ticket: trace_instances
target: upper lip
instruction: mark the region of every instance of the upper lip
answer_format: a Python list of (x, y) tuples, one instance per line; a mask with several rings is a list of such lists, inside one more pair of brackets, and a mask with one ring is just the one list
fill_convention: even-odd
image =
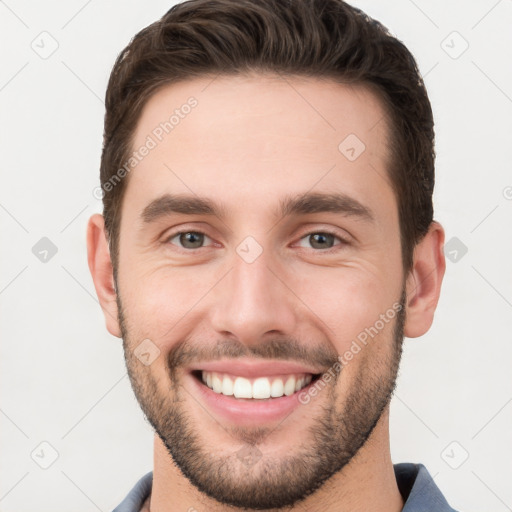
[(277, 360), (261, 360), (239, 359), (223, 359), (219, 360), (194, 364), (189, 371), (206, 371), (211, 372), (224, 373), (251, 378), (276, 376), (290, 374), (317, 374), (323, 372), (316, 367), (304, 365), (300, 363)]

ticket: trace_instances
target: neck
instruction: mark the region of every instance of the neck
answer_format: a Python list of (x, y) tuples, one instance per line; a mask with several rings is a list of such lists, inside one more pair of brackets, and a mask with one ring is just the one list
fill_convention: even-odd
[[(343, 470), (331, 477), (322, 487), (299, 504), (286, 510), (296, 510), (314, 512), (401, 512), (404, 503), (397, 486), (389, 446), (389, 406), (384, 412), (367, 442)], [(147, 509), (153, 512), (195, 511), (206, 510), (213, 512), (236, 512), (240, 509), (221, 504), (205, 495), (192, 485), (175, 464), (159, 437), (155, 434), (154, 449), (154, 467), (152, 492)]]

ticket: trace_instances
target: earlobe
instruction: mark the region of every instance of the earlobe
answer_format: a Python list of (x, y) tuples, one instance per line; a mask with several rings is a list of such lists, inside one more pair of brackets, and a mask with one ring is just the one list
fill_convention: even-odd
[(418, 337), (426, 333), (432, 325), (434, 315), (440, 293), (442, 281), (445, 272), (446, 264), (443, 249), (445, 235), (443, 227), (437, 222), (433, 220), (426, 235), (415, 247), (413, 265), (406, 280), (406, 290), (407, 294), (406, 305), (406, 320), (404, 328), (404, 335), (411, 338)]
[(94, 214), (89, 220), (87, 231), (87, 240), (88, 262), (89, 267), (100, 304), (105, 316), (106, 325), (109, 332), (116, 337), (121, 337), (121, 332), (118, 319), (118, 311), (116, 299), (116, 291), (114, 286), (113, 271), (105, 229), (103, 216), (99, 214)]

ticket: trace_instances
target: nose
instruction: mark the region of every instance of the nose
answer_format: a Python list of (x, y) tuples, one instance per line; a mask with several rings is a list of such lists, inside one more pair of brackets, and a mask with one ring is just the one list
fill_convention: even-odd
[(280, 266), (271, 260), (264, 251), (253, 263), (246, 262), (235, 253), (233, 267), (220, 284), (215, 295), (211, 318), (212, 326), (218, 335), (236, 337), (238, 341), (246, 345), (256, 344), (260, 342), (265, 335), (291, 335), (296, 329), (298, 309), (297, 300), (290, 288), (289, 280)]

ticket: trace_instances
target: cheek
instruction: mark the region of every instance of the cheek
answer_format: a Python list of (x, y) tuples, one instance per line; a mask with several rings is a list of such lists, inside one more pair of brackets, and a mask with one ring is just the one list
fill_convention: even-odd
[(123, 310), (130, 333), (139, 337), (152, 339), (157, 344), (162, 344), (165, 339), (175, 339), (187, 324), (188, 320), (193, 316), (194, 308), (205, 294), (214, 286), (215, 280), (212, 273), (202, 273), (181, 268), (173, 269), (168, 267), (163, 272), (161, 268), (156, 268), (146, 271), (131, 269), (126, 265), (124, 275), (131, 277), (123, 279), (120, 274)]
[[(343, 269), (329, 269), (323, 279), (305, 279), (301, 279), (300, 287), (297, 294), (321, 322), (317, 323), (319, 327), (331, 339), (336, 349), (340, 354), (349, 349), (353, 341), (358, 339), (364, 341), (366, 336), (370, 338), (369, 331), (375, 336), (387, 333), (396, 315), (396, 310), (400, 287), (398, 281), (392, 284), (387, 281), (388, 277), (383, 274), (379, 276), (365, 269), (347, 268)], [(329, 278), (325, 279), (327, 274)]]

